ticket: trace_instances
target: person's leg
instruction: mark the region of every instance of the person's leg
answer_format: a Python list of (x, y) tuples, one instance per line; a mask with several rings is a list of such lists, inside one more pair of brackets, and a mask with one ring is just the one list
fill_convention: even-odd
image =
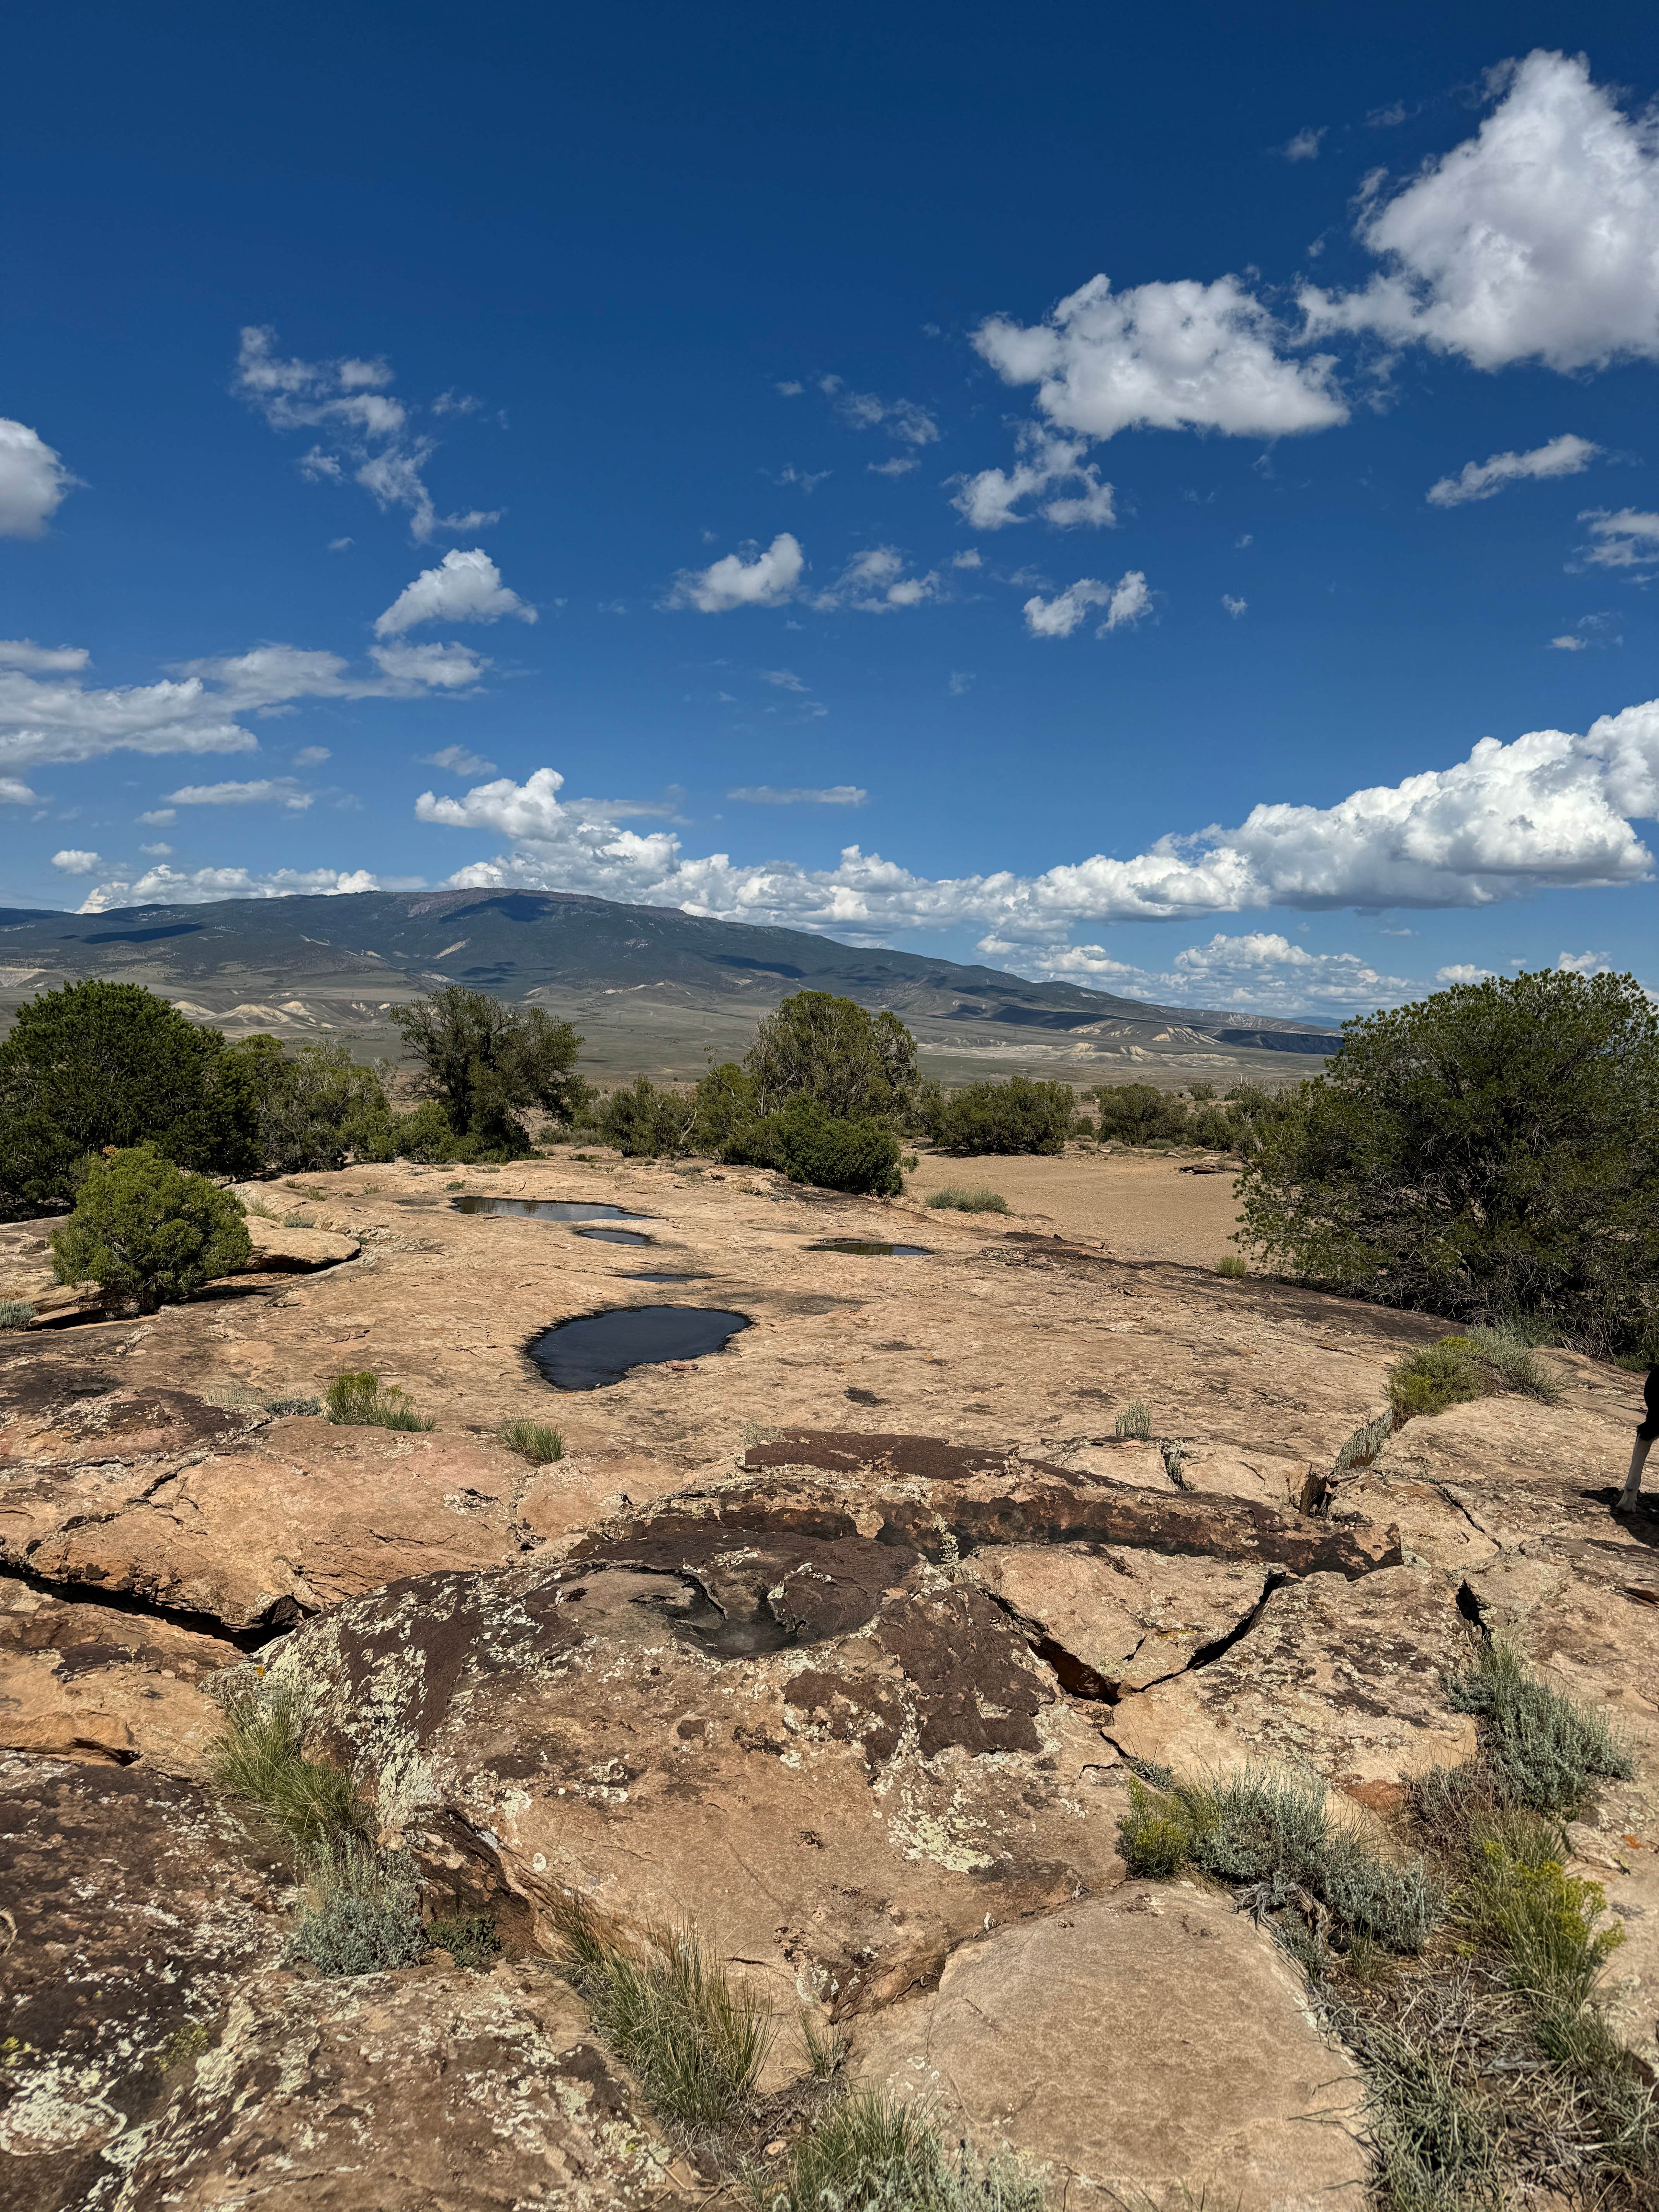
[(1638, 1432), (1632, 1451), (1632, 1458), (1623, 1489), (1615, 1505), (1614, 1510), (1630, 1510), (1634, 1509), (1639, 1496), (1643, 1473), (1652, 1440)]

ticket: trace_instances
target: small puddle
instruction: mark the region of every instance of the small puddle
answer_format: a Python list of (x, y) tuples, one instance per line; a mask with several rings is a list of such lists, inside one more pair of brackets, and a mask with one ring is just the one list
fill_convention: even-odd
[(676, 1273), (659, 1271), (640, 1271), (623, 1273), (618, 1279), (658, 1283), (679, 1283), (707, 1279), (703, 1276), (690, 1273)]
[(811, 1243), (805, 1249), (814, 1251), (834, 1252), (860, 1256), (931, 1256), (932, 1249), (917, 1245), (878, 1240), (851, 1238), (835, 1238)]
[[(454, 1209), (466, 1214), (485, 1213), (520, 1216), (568, 1223), (607, 1220), (651, 1218), (647, 1215), (610, 1203), (520, 1199), (470, 1194), (452, 1200)], [(433, 1201), (418, 1200), (404, 1203), (429, 1203)]]
[(734, 1311), (658, 1304), (620, 1309), (578, 1317), (552, 1327), (531, 1344), (528, 1353), (551, 1386), (562, 1391), (586, 1390), (613, 1384), (637, 1365), (698, 1358), (720, 1351), (732, 1336), (750, 1325), (748, 1316)]
[(586, 1240), (634, 1246), (647, 1246), (653, 1240), (644, 1234), (623, 1229), (605, 1227), (577, 1227), (573, 1233), (577, 1237)]

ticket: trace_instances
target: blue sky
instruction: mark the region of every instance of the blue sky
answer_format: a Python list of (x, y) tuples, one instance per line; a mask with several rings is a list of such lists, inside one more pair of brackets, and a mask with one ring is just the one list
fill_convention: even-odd
[(1398, 8), (1334, 35), (1328, 10), (864, 9), (551, 11), (507, 3), (466, 20), (430, 5), (138, 9), (69, 3), (10, 27), (16, 102), (0, 155), (8, 227), (0, 431), (0, 898), (70, 908), (332, 889), (520, 882), (809, 927), (1162, 998), (1339, 1017), (1480, 969), (1611, 963), (1659, 986), (1650, 850), (1659, 801), (1659, 37), (1635, 6)]

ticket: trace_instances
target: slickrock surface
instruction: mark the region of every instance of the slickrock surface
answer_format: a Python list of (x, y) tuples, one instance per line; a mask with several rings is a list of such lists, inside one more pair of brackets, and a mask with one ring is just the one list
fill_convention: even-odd
[[(1475, 1737), (1444, 1688), (1484, 1621), (1625, 1730), (1639, 1768), (1572, 1837), (1629, 1936), (1609, 1970), (1621, 2033), (1659, 2063), (1659, 1520), (1609, 1518), (1639, 1407), (1634, 1376), (1555, 1352), (1564, 1403), (1492, 1399), (1412, 1424), (1321, 1505), (1337, 1449), (1384, 1402), (1389, 1364), (1440, 1324), (1104, 1246), (1067, 1163), (1024, 1163), (1031, 1214), (971, 1218), (795, 1190), (769, 1176), (561, 1158), (493, 1176), (368, 1168), (264, 1189), (358, 1256), (226, 1284), (156, 1316), (0, 1334), (0, 1739), (7, 1795), (1, 1924), (0, 2207), (362, 2209), (675, 2203), (698, 2192), (544, 1960), (561, 1893), (576, 1887), (627, 1924), (686, 1917), (780, 2010), (834, 2016), (865, 2075), (925, 2091), (986, 2151), (1005, 2139), (1050, 2167), (1054, 2202), (1358, 2203), (1362, 2168), (1350, 2062), (1315, 2031), (1289, 1966), (1220, 1893), (1126, 1881), (1116, 1840), (1130, 1759), (1186, 1768), (1267, 1761), (1320, 1774), (1363, 1820), (1386, 1820), (1411, 1776), (1469, 1756)], [(306, 1707), (312, 1750), (348, 1761), (380, 1826), (463, 1910), (488, 1905), (508, 1936), (507, 1961), (487, 1975), (434, 1965), (339, 1984), (283, 1966), (294, 1884), (202, 1779), (226, 1692), (258, 1683), (257, 1663)], [(717, 1355), (635, 1370), (607, 1389), (556, 1393), (528, 1348), (563, 1318), (664, 1303), (734, 1310), (751, 1322)], [(540, 1218), (456, 1212), (449, 1182), (484, 1195), (596, 1200), (636, 1209), (647, 1245), (606, 1245)], [(432, 1432), (347, 1428), (271, 1407), (323, 1398), (334, 1375), (367, 1368), (412, 1396)], [(497, 1437), (514, 1418), (556, 1425), (567, 1455), (536, 1468)], [(826, 1236), (894, 1237), (929, 1248), (914, 1260), (813, 1251)], [(1118, 1416), (1139, 1400), (1154, 1441), (1118, 1440)], [(11, 1231), (0, 1264), (40, 1266)], [(1227, 1179), (1188, 1178), (1223, 1206)]]
[(957, 1949), (933, 1990), (890, 2007), (860, 2043), (859, 2071), (863, 2080), (946, 2117), (951, 2132), (1006, 2143), (1048, 2167), (1053, 2199), (1068, 2205), (1166, 2200), (1161, 2185), (1184, 2184), (1191, 2203), (1217, 2199), (1245, 2212), (1362, 2206), (1365, 2172), (1358, 2075), (1314, 2026), (1290, 1962), (1227, 1903), (1185, 1883), (1156, 1889), (1131, 1883), (1112, 1898), (1082, 1902)]

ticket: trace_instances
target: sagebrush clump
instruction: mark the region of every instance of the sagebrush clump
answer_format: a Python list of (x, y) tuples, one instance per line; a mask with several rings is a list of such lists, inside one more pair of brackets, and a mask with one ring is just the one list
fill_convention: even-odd
[(1389, 1396), (1398, 1420), (1441, 1413), (1455, 1404), (1508, 1391), (1530, 1395), (1547, 1404), (1559, 1401), (1560, 1387), (1523, 1337), (1510, 1328), (1477, 1327), (1415, 1350), (1389, 1370)]
[(561, 1431), (552, 1427), (525, 1418), (504, 1422), (496, 1432), (501, 1442), (509, 1449), (518, 1453), (533, 1465), (546, 1465), (562, 1459), (565, 1447)]
[(941, 1210), (957, 1210), (970, 1213), (985, 1212), (1007, 1214), (1011, 1210), (1006, 1198), (988, 1188), (973, 1186), (945, 1186), (927, 1196), (924, 1201), (926, 1207)]

